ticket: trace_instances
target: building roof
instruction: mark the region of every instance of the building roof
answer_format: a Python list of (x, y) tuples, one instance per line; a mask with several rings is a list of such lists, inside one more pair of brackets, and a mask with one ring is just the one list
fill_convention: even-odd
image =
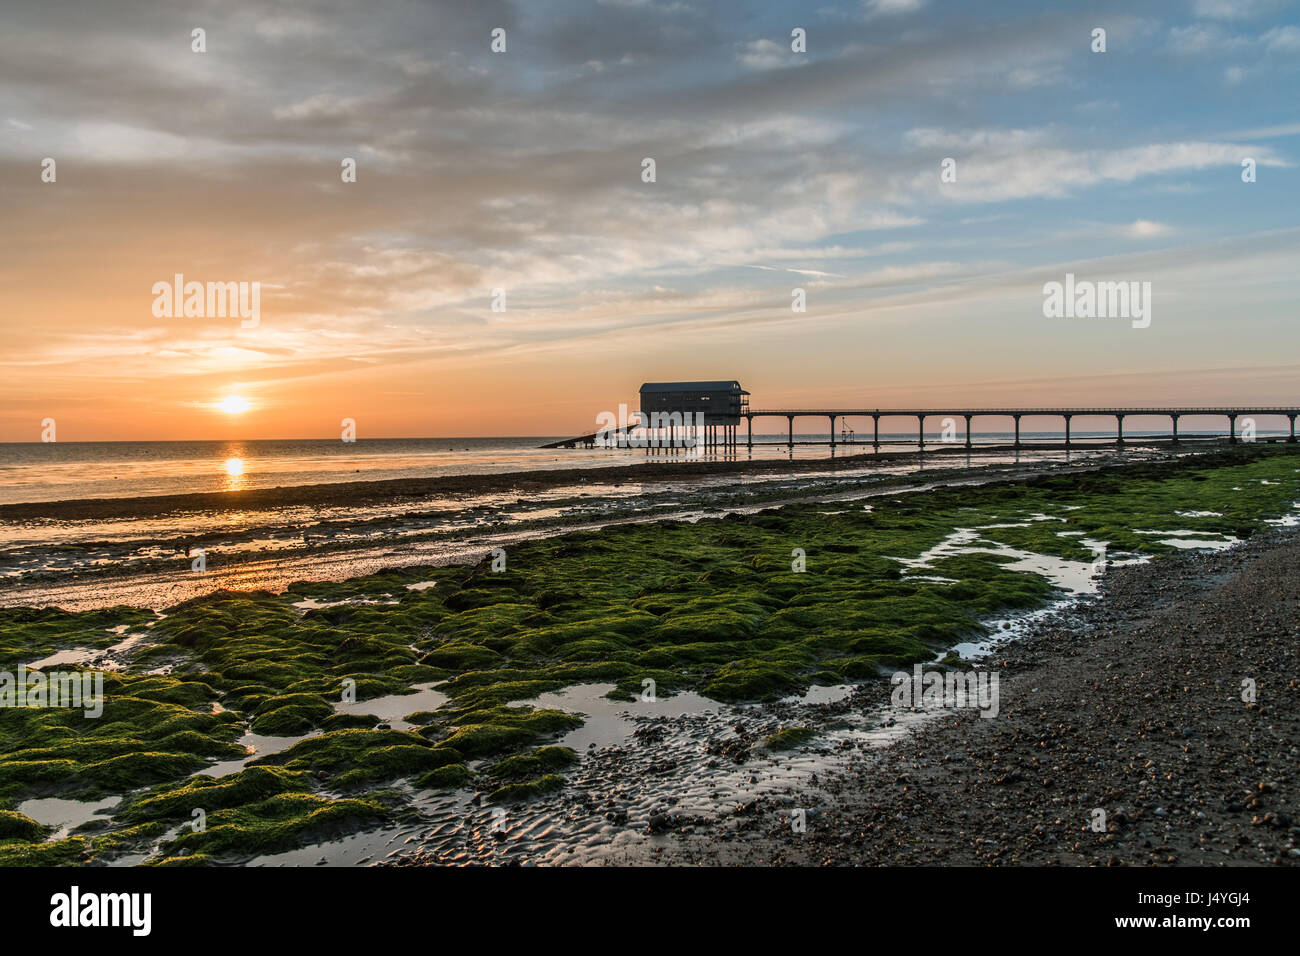
[(717, 381), (663, 382), (653, 383), (645, 383), (640, 388), (640, 393), (651, 392), (709, 391), (730, 391), (737, 390), (742, 394), (747, 394), (736, 380)]

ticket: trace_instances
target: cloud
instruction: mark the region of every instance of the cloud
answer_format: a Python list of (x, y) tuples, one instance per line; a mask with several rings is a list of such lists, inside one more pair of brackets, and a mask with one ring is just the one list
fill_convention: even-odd
[(863, 0), (864, 11), (867, 17), (890, 16), (918, 12), (925, 4), (925, 0)]
[(1250, 140), (1283, 137), (1300, 135), (1300, 123), (1290, 123), (1239, 131), (1226, 134), (1224, 138), (1236, 140)]
[(1187, 56), (1206, 54), (1226, 54), (1240, 50), (1251, 45), (1251, 41), (1244, 37), (1226, 34), (1217, 24), (1193, 24), (1183, 27), (1173, 27), (1170, 32), (1167, 49), (1175, 54)]
[(1142, 239), (1153, 238), (1167, 235), (1172, 232), (1171, 228), (1164, 224), (1148, 220), (1139, 219), (1122, 228), (1122, 234), (1130, 238)]
[(1292, 25), (1273, 28), (1262, 36), (1261, 40), (1270, 52), (1276, 52), (1295, 53), (1300, 52), (1300, 27)]
[[(1173, 236), (1228, 233), (1255, 220), (1216, 203), (1168, 210), (1191, 173), (1221, 167), (1234, 183), (1245, 154), (1268, 166), (1291, 165), (1293, 123), (1219, 136), (1204, 131), (1288, 116), (1285, 76), (1296, 28), (1251, 29), (1252, 119), (1240, 120), (1238, 100), (1210, 87), (1224, 77), (1224, 61), (1179, 63), (1180, 84), (1165, 84), (1167, 59), (1125, 58), (1122, 66), (1086, 52), (1094, 13), (994, 4), (973, 15), (915, 1), (779, 6), (740, 24), (721, 7), (646, 0), (557, 0), (544, 8), (495, 0), (431, 2), (321, 0), (287, 9), (271, 0), (228, 0), (203, 56), (146, 0), (86, 5), (74, 31), (46, 5), (16, 4), (0, 42), (0, 177), (8, 184), (0, 254), (7, 364), (104, 360), (94, 375), (155, 378), (264, 369), (277, 376), (350, 374), (354, 365), (396, 366), (523, 354), (670, 325), (742, 328), (747, 320), (774, 322), (795, 275), (809, 277), (849, 324), (864, 305), (895, 296), (924, 296), (1088, 246)], [(195, 278), (263, 282), (263, 324), (253, 337), (215, 324), (155, 321), (148, 312), (150, 284), (180, 271)], [(1169, 32), (1169, 45), (1206, 58), (1226, 42), (1237, 48), (1235, 13)], [(55, 380), (27, 378), (1, 386), (11, 395), (55, 393)], [(787, 35), (792, 23), (808, 27), (816, 55), (791, 55)], [(510, 32), (510, 54), (492, 56), (485, 37), (498, 24)], [(1117, 15), (1107, 22), (1114, 43), (1146, 23)], [(59, 184), (40, 186), (36, 162), (58, 157)], [(939, 159), (958, 158), (958, 183), (939, 184)], [(1034, 242), (1043, 221), (1060, 230), (1050, 254)], [(510, 311), (489, 313), (489, 290), (507, 288)], [(340, 182), (339, 160), (358, 159), (358, 182)], [(640, 181), (642, 157), (657, 159), (658, 183)], [(1288, 190), (1290, 177), (1271, 177), (1268, 189)]]
[(736, 59), (751, 69), (771, 69), (796, 65), (800, 62), (799, 55), (793, 53), (788, 47), (768, 39), (760, 39), (746, 43)]
[(989, 151), (1004, 154), (1042, 146), (1052, 141), (1054, 134), (1050, 128), (1042, 128), (1033, 130), (986, 127), (966, 130), (949, 130), (933, 128), (915, 128), (904, 132), (903, 143), (910, 148), (924, 150)]
[[(953, 201), (987, 203), (1034, 197), (1065, 198), (1085, 188), (1112, 183), (1128, 183), (1149, 177), (1206, 169), (1216, 166), (1239, 167), (1242, 156), (1253, 155), (1260, 165), (1282, 167), (1290, 165), (1271, 149), (1238, 144), (1193, 141), (1153, 144), (1114, 149), (1070, 150), (1042, 145), (1048, 139), (1045, 131), (1005, 130), (982, 130), (966, 134), (927, 130), (908, 141), (953, 150), (957, 165), (957, 183), (941, 184), (936, 167), (914, 176), (902, 188), (914, 195), (925, 194)], [(963, 143), (972, 150), (969, 156), (959, 155)]]
[(1195, 0), (1194, 9), (1197, 16), (1214, 19), (1229, 20), (1252, 18), (1275, 9), (1279, 6), (1278, 0)]

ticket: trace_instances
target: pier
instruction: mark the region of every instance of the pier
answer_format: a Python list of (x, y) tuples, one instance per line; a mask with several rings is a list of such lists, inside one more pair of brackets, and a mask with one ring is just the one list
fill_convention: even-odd
[[(1023, 418), (1057, 418), (1063, 421), (1065, 448), (1071, 447), (1074, 418), (1113, 418), (1116, 423), (1115, 443), (1124, 445), (1124, 419), (1140, 417), (1169, 418), (1168, 441), (1180, 442), (1179, 420), (1187, 416), (1221, 417), (1227, 422), (1226, 438), (1231, 444), (1238, 441), (1237, 420), (1256, 416), (1286, 418), (1289, 423), (1288, 443), (1296, 442), (1295, 426), (1300, 406), (1044, 407), (849, 408), (756, 409), (749, 406), (750, 393), (734, 380), (646, 383), (640, 387), (641, 409), (637, 423), (629, 425), (626, 405), (621, 405), (618, 418), (607, 412), (596, 417), (608, 421), (605, 429), (545, 444), (543, 448), (595, 447), (612, 438), (614, 446), (628, 446), (633, 430), (650, 437), (648, 447), (659, 449), (688, 444), (732, 450), (739, 445), (739, 423), (744, 419), (747, 449), (754, 446), (754, 420), (762, 418), (786, 418), (789, 448), (795, 447), (795, 419), (825, 419), (829, 424), (829, 441), (801, 441), (805, 445), (868, 444), (850, 437), (847, 420), (871, 418), (871, 445), (878, 450), (881, 445), (880, 427), (881, 419), (911, 419), (917, 421), (917, 444), (924, 450), (926, 419), (945, 420), (943, 444), (953, 445), (957, 420), (964, 420), (964, 446), (972, 448), (972, 423), (977, 419), (1009, 419), (1013, 430), (1012, 447), (1022, 447), (1021, 424)], [(845, 426), (845, 435), (836, 442), (837, 422)]]
[(923, 448), (925, 444), (925, 423), (927, 419), (963, 419), (965, 423), (965, 447), (971, 447), (971, 424), (977, 418), (1011, 419), (1013, 426), (1015, 447), (1021, 447), (1021, 419), (1028, 417), (1055, 417), (1063, 420), (1065, 446), (1071, 446), (1071, 420), (1077, 417), (1113, 417), (1116, 421), (1116, 443), (1124, 444), (1124, 418), (1144, 416), (1169, 418), (1171, 423), (1170, 440), (1179, 441), (1178, 422), (1185, 415), (1224, 417), (1228, 425), (1226, 436), (1230, 442), (1237, 442), (1237, 419), (1255, 416), (1277, 416), (1289, 419), (1289, 442), (1296, 442), (1295, 426), (1300, 407), (1184, 407), (1164, 408), (1114, 407), (1028, 408), (839, 409), (746, 409), (740, 414), (746, 421), (746, 445), (753, 448), (753, 420), (762, 417), (786, 418), (788, 425), (789, 444), (794, 445), (794, 423), (797, 418), (825, 418), (830, 423), (830, 442), (821, 444), (836, 445), (836, 422), (853, 418), (872, 418), (872, 445), (877, 448), (881, 444), (879, 427), (881, 419), (900, 418), (917, 420), (918, 426), (918, 443)]

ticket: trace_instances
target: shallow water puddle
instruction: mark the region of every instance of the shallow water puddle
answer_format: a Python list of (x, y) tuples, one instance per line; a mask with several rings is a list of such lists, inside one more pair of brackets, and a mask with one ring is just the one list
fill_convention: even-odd
[(321, 730), (314, 730), (301, 736), (270, 736), (248, 733), (238, 739), (235, 743), (246, 748), (247, 753), (244, 757), (218, 762), (195, 772), (194, 776), (222, 777), (243, 770), (249, 762), (257, 758), (281, 752), (303, 740), (319, 735)]
[(725, 705), (692, 692), (680, 692), (670, 697), (658, 697), (653, 701), (616, 701), (605, 696), (617, 686), (609, 682), (574, 686), (559, 692), (541, 694), (534, 700), (513, 702), (508, 706), (532, 706), (538, 709), (556, 709), (582, 715), (585, 725), (570, 732), (555, 742), (581, 753), (588, 749), (620, 745), (629, 740), (637, 727), (632, 716), (670, 717), (721, 710)]
[[(1097, 586), (1095, 578), (1098, 560), (1105, 556), (1105, 544), (1085, 538), (1080, 541), (1094, 552), (1094, 562), (1074, 561), (1015, 548), (994, 542), (976, 545), (984, 531), (1000, 527), (1025, 527), (1023, 523), (955, 529), (938, 544), (914, 558), (889, 557), (912, 571), (932, 570), (932, 563), (942, 558), (973, 554), (990, 554), (1013, 559), (1005, 566), (1010, 570), (1031, 572), (1048, 579), (1055, 587), (1073, 594), (1095, 593)], [(923, 576), (908, 574), (908, 579), (914, 580)]]
[(1277, 527), (1293, 527), (1300, 523), (1300, 501), (1292, 503), (1293, 512), (1274, 519), (1264, 519), (1264, 523), (1270, 525)]
[[(94, 663), (104, 670), (121, 670), (124, 665), (121, 661), (113, 659), (124, 654), (149, 637), (148, 633), (133, 633), (108, 648), (99, 649), (76, 646), (59, 650), (48, 656), (27, 665), (29, 670), (34, 670), (62, 666), (78, 666)], [(121, 634), (126, 626), (111, 629), (112, 633)]]
[(320, 601), (310, 598), (292, 603), (292, 606), (304, 612), (312, 610), (319, 610), (351, 605), (355, 606), (368, 605), (396, 605), (401, 602), (394, 600), (384, 600), (356, 597), (358, 598), (348, 598), (334, 601)]
[[(995, 619), (984, 622), (991, 632), (988, 637), (981, 640), (958, 643), (947, 649), (937, 652), (933, 660), (937, 662), (954, 652), (963, 660), (977, 660), (990, 654), (998, 647), (1017, 638), (1039, 621), (1076, 603), (1077, 595), (1050, 604), (1046, 607), (1023, 613)], [(1097, 590), (1094, 582), (1093, 591)]]
[[(650, 832), (650, 820), (671, 810), (703, 825), (728, 829), (744, 816), (741, 807), (758, 797), (792, 803), (791, 793), (815, 775), (839, 768), (853, 751), (890, 744), (939, 714), (888, 708), (888, 690), (878, 684), (866, 692), (871, 699), (855, 706), (852, 699), (862, 685), (821, 686), (774, 704), (727, 705), (687, 692), (654, 701), (615, 701), (605, 697), (613, 684), (588, 684), (517, 703), (583, 713), (588, 725), (555, 741), (581, 752), (581, 760), (567, 775), (564, 789), (523, 804), (492, 805), (471, 791), (410, 792), (412, 806), (421, 819), (253, 859), (252, 865), (362, 864), (418, 853), (421, 861), (447, 864), (505, 862), (513, 858), (531, 864), (587, 863), (622, 857), (643, 861), (648, 848), (670, 836)], [(796, 749), (771, 753), (761, 744), (784, 725), (816, 727), (818, 736)], [(744, 755), (739, 761), (722, 748), (740, 746)], [(485, 778), (480, 784), (484, 792), (496, 785)]]
[(1188, 530), (1165, 531), (1157, 530), (1134, 530), (1135, 534), (1154, 536), (1161, 535), (1167, 536), (1157, 539), (1159, 544), (1185, 550), (1203, 549), (1208, 550), (1222, 550), (1240, 542), (1239, 537), (1228, 535), (1218, 535), (1214, 537), (1207, 537), (1207, 532)]
[(434, 688), (446, 682), (439, 681), (413, 685), (414, 693), (388, 695), (354, 703), (337, 702), (333, 704), (335, 713), (370, 715), (389, 725), (394, 730), (405, 732), (416, 727), (402, 718), (419, 712), (436, 710), (448, 701), (448, 696)]
[[(83, 801), (52, 797), (27, 800), (17, 806), (17, 812), (29, 817), (42, 825), (56, 828), (46, 839), (51, 841), (61, 839), (73, 829), (95, 819), (105, 810), (121, 802), (122, 796), (114, 796), (94, 801)], [(106, 822), (108, 816), (101, 816)]]
[(26, 665), (29, 670), (37, 670), (52, 667), (84, 664), (91, 660), (96, 655), (104, 652), (100, 650), (76, 646), (71, 648), (61, 649), (46, 657)]
[(804, 704), (817, 704), (834, 703), (846, 699), (852, 695), (860, 685), (854, 684), (842, 684), (840, 685), (813, 685), (802, 695), (797, 695), (784, 698), (785, 702)]
[(1223, 539), (1176, 538), (1160, 539), (1159, 543), (1180, 549), (1189, 549), (1222, 550), (1240, 542), (1235, 536), (1227, 536)]

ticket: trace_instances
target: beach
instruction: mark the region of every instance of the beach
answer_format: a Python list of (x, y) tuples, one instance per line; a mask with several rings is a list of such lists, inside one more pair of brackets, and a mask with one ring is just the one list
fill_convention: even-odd
[[(0, 612), (0, 666), (101, 675), (103, 716), (90, 721), (69, 710), (8, 710), (0, 745), (0, 815), (17, 838), (0, 846), (0, 862), (299, 864), (1019, 863), (1288, 862), (1292, 857), (1289, 749), (1295, 607), (1284, 583), (1295, 569), (1300, 463), (1288, 445), (1220, 445), (1173, 451), (1167, 447), (825, 461), (660, 471), (654, 481), (513, 475), (465, 500), (422, 486), (444, 509), (402, 500), (406, 486), (385, 486), (355, 509), (335, 499), (329, 523), (300, 503), (238, 512), (222, 548), (198, 574), (188, 553), (20, 571), (6, 582)], [(214, 507), (192, 498), (160, 513), (140, 501), (34, 505), (0, 516), (25, 532), (93, 523), (47, 551), (104, 552), (103, 529), (121, 520), (120, 553), (139, 553), (139, 522), (213, 521)], [(1002, 697), (996, 716), (891, 702), (891, 676), (921, 668), (947, 674), (998, 674)], [(279, 558), (261, 553), (268, 533), (297, 539)], [(1241, 678), (1257, 681), (1258, 705), (1242, 705)], [(1223, 825), (1196, 845), (1194, 819)], [(1108, 814), (1103, 830), (1081, 834), (1097, 808)], [(488, 495), (512, 507), (482, 510)]]
[[(916, 490), (938, 483), (972, 483), (1196, 453), (1198, 446), (1135, 442), (1121, 452), (1113, 447), (961, 448), (940, 446), (925, 453), (889, 451), (778, 459), (648, 460), (643, 456), (614, 458), (601, 467), (318, 484), (265, 489), (0, 504), (0, 606), (48, 603), (79, 611), (125, 604), (159, 609), (225, 588), (282, 590), (297, 581), (336, 581), (393, 567), (474, 562), (495, 548), (526, 540), (652, 518), (689, 521), (793, 503), (882, 493), (894, 487)], [(192, 559), (201, 550), (204, 572), (193, 574)]]

